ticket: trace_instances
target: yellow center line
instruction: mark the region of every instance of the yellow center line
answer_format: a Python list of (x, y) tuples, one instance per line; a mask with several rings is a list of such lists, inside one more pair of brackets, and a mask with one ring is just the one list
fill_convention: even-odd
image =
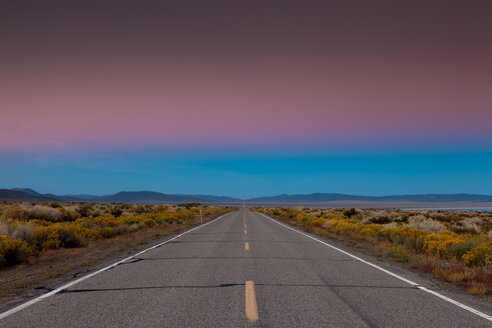
[(256, 298), (254, 287), (254, 282), (252, 281), (246, 281), (245, 288), (245, 315), (249, 322), (254, 322), (258, 320), (258, 314)]
[(250, 250), (249, 242), (245, 242), (245, 249), (246, 251)]

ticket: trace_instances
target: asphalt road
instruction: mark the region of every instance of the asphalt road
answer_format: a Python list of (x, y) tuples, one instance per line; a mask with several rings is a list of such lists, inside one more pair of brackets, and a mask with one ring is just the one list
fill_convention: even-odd
[[(245, 209), (225, 215), (221, 218), (121, 264), (91, 277), (47, 298), (38, 301), (0, 320), (0, 327), (249, 327), (255, 326), (266, 327), (492, 327), (492, 322), (478, 315), (409, 284), (389, 274), (283, 226), (259, 214)], [(438, 290), (428, 281), (422, 281), (417, 275), (398, 266), (393, 266), (359, 254), (351, 248), (343, 248), (347, 251), (460, 302), (488, 315), (492, 315), (492, 306), (473, 297)]]

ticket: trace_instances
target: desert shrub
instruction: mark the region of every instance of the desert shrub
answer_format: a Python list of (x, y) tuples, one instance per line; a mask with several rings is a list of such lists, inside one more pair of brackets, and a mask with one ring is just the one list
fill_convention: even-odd
[(82, 240), (78, 237), (77, 236), (73, 230), (64, 229), (60, 229), (58, 233), (58, 237), (60, 241), (60, 245), (61, 247), (70, 248), (78, 247), (82, 245)]
[(464, 220), (456, 222), (451, 226), (451, 228), (454, 232), (461, 233), (466, 233), (479, 234), (481, 231), (480, 223), (483, 221), (479, 218), (469, 218)]
[(431, 218), (431, 219), (443, 222), (448, 222), (453, 221), (453, 217), (450, 215), (444, 213), (438, 212), (433, 212), (428, 214), (429, 218)]
[(35, 249), (40, 250), (52, 249), (59, 248), (60, 244), (57, 226), (48, 226), (46, 227), (37, 227), (32, 235), (31, 239), (29, 242)]
[(412, 257), (411, 256), (403, 247), (399, 246), (397, 247), (392, 247), (388, 249), (384, 252), (384, 255), (387, 256), (391, 257), (401, 262), (408, 262), (410, 261)]
[(132, 224), (128, 226), (126, 230), (128, 231), (126, 232), (134, 232), (139, 230), (143, 228), (143, 226), (139, 224)]
[(388, 213), (380, 212), (376, 212), (367, 218), (367, 221), (370, 223), (381, 224), (386, 224), (391, 222), (392, 221)]
[(418, 252), (422, 250), (425, 238), (428, 234), (428, 232), (417, 230), (406, 226), (402, 226), (397, 229), (385, 228), (379, 233), (384, 236), (388, 241), (401, 245), (407, 248)]
[(33, 252), (31, 250), (25, 241), (14, 240), (9, 238), (6, 236), (0, 236), (0, 267), (13, 265), (22, 263), (27, 261)]
[(147, 213), (156, 212), (163, 212), (167, 211), (168, 207), (167, 206), (159, 205), (155, 207), (155, 208), (150, 205), (137, 205), (134, 210), (137, 214)]
[(60, 221), (74, 221), (82, 216), (82, 215), (75, 210), (68, 209), (62, 208), (60, 210), (62, 217)]
[(393, 221), (394, 222), (392, 222), (382, 225), (386, 228), (395, 229), (399, 228), (399, 227), (398, 223)]
[(343, 211), (343, 215), (345, 215), (345, 216), (350, 218), (358, 214), (357, 210), (354, 208), (349, 208), (351, 209), (347, 209)]
[(11, 226), (9, 224), (5, 223), (0, 223), (0, 235), (2, 235), (9, 236), (11, 232)]
[[(140, 208), (141, 214), (134, 215), (138, 206), (126, 204), (111, 205), (105, 204), (93, 204), (89, 207), (79, 204), (63, 204), (63, 206), (57, 206), (50, 204), (45, 205), (33, 203), (24, 203), (20, 206), (13, 206), (9, 204), (5, 207), (0, 206), (2, 216), (0, 223), (0, 266), (24, 262), (32, 254), (30, 250), (35, 250), (37, 254), (44, 250), (63, 247), (68, 248), (83, 246), (90, 240), (96, 240), (159, 225), (173, 224), (186, 222), (191, 218), (196, 217), (199, 209), (189, 204), (187, 209), (181, 206), (155, 206), (147, 205)], [(206, 207), (202, 208), (204, 216), (213, 213), (224, 212), (216, 207)], [(106, 215), (96, 217), (81, 215), (86, 214), (92, 210), (101, 212)], [(6, 212), (13, 213), (15, 217), (23, 218), (21, 220), (6, 216)], [(115, 210), (122, 211), (119, 215)], [(226, 211), (234, 209), (229, 207)], [(109, 212), (117, 215), (113, 216)], [(130, 215), (120, 215), (125, 213)]]
[(474, 238), (454, 238), (446, 243), (446, 257), (451, 258), (453, 257), (459, 260), (466, 254), (476, 247), (481, 243), (481, 240)]
[(25, 209), (15, 206), (11, 207), (9, 207), (4, 211), (3, 216), (7, 219), (19, 220), (23, 221), (28, 219), (28, 213)]
[(96, 217), (99, 216), (103, 216), (105, 214), (102, 210), (98, 209), (96, 209), (92, 212), (92, 216)]
[(478, 245), (468, 252), (462, 257), (466, 265), (473, 266), (479, 266), (492, 265), (492, 241)]
[(30, 240), (31, 237), (34, 232), (36, 227), (32, 224), (27, 223), (29, 224), (18, 224), (13, 227), (10, 236), (12, 239), (25, 240)]
[(338, 221), (332, 220), (327, 220), (323, 223), (322, 227), (325, 228), (330, 228), (333, 224), (337, 222)]
[(127, 226), (135, 224), (138, 224), (144, 227), (150, 228), (155, 226), (159, 223), (162, 222), (162, 216), (156, 215), (148, 215), (140, 214), (142, 215), (132, 216), (123, 216), (119, 217), (116, 221), (117, 225), (123, 225)]
[(341, 214), (332, 213), (327, 216), (328, 221), (329, 220), (343, 220), (347, 218)]
[(313, 220), (312, 221), (312, 225), (319, 227), (323, 226), (323, 225), (326, 221), (325, 219), (321, 218), (317, 218)]
[(113, 206), (110, 211), (110, 212), (113, 216), (117, 218), (118, 217), (123, 213), (123, 210), (120, 205), (116, 206)]
[(35, 206), (28, 210), (28, 219), (44, 220), (54, 222), (62, 221), (63, 215), (60, 209), (41, 205), (35, 205)]
[(81, 217), (87, 217), (91, 215), (92, 215), (93, 209), (89, 204), (81, 204), (76, 210), (76, 212), (80, 214)]
[(410, 217), (409, 217), (407, 226), (418, 230), (425, 230), (433, 232), (439, 233), (445, 230), (446, 226), (440, 222), (429, 219), (422, 215), (418, 215)]
[(129, 216), (133, 216), (135, 213), (132, 211), (126, 210), (122, 212), (120, 216), (129, 217)]
[[(446, 230), (446, 225), (441, 222), (430, 219), (436, 213), (429, 213), (421, 211), (411, 212), (408, 216), (408, 224), (403, 224), (404, 220), (398, 219), (408, 215), (404, 212), (391, 212), (379, 210), (375, 211), (367, 210), (368, 218), (362, 219), (350, 218), (334, 210), (326, 219), (319, 216), (319, 212), (309, 208), (309, 213), (305, 214), (302, 209), (293, 209), (277, 208), (275, 209), (260, 209), (260, 211), (283, 217), (291, 218), (291, 223), (298, 225), (307, 225), (306, 230), (311, 226), (320, 226), (332, 233), (362, 239), (372, 243), (383, 241), (393, 244), (387, 251), (387, 255), (394, 257), (401, 261), (406, 261), (405, 252), (409, 252), (426, 255), (448, 260), (459, 261), (468, 266), (475, 266), (484, 267), (492, 265), (492, 242), (490, 238), (492, 234), (458, 233)], [(484, 226), (488, 223), (488, 218), (478, 218), (476, 212), (462, 214), (442, 215), (441, 219), (451, 217), (457, 222), (464, 222)], [(373, 223), (369, 219), (379, 222), (386, 222), (389, 217), (393, 221), (385, 224)]]
[(100, 238), (101, 236), (97, 231), (83, 227), (82, 225), (72, 222), (65, 223), (57, 223), (46, 226), (38, 226), (27, 242), (34, 248), (38, 250), (55, 249), (62, 247), (70, 248), (77, 247), (84, 245), (87, 240), (94, 240)]

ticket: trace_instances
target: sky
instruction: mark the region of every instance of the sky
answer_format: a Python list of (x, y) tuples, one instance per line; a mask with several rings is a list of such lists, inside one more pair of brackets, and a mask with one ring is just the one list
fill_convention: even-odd
[(124, 190), (152, 190), (170, 193), (202, 193), (249, 197), (285, 193), (334, 192), (371, 195), (462, 192), (492, 194), (492, 3), (488, 1), (363, 1), (112, 1), (5, 1), (0, 14), (0, 188), (31, 187), (41, 192), (106, 194)]

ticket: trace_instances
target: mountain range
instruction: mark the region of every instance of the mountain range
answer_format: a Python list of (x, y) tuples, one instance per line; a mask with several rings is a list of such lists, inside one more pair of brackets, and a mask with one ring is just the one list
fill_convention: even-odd
[(333, 193), (293, 194), (292, 195), (284, 194), (273, 196), (242, 199), (224, 196), (204, 195), (169, 194), (151, 191), (123, 191), (110, 195), (101, 196), (84, 194), (70, 195), (41, 194), (30, 188), (14, 188), (12, 189), (0, 189), (0, 199), (5, 200), (59, 201), (66, 202), (94, 202), (117, 203), (138, 203), (145, 204), (168, 203), (174, 204), (181, 203), (237, 204), (245, 202), (251, 204), (314, 204), (340, 202), (383, 203), (403, 203), (407, 202), (418, 203), (492, 203), (492, 196), (487, 195), (467, 194), (435, 194), (413, 195), (367, 196), (362, 196)]
[(148, 191), (123, 191), (110, 195), (101, 196), (85, 194), (67, 195), (41, 194), (30, 188), (15, 188), (11, 189), (0, 189), (0, 200), (22, 200), (45, 201), (80, 202), (93, 202), (116, 203), (138, 203), (145, 204), (168, 203), (227, 203), (242, 202), (241, 199), (223, 196), (205, 195), (192, 195), (170, 194), (166, 194), (158, 192)]
[(295, 194), (291, 195), (285, 194), (268, 197), (261, 197), (248, 199), (249, 202), (276, 202), (288, 203), (321, 202), (346, 201), (377, 202), (425, 202), (429, 203), (440, 202), (492, 202), (492, 196), (471, 194), (434, 194), (412, 195), (400, 195), (378, 196), (362, 196), (333, 193), (313, 193), (311, 194)]

